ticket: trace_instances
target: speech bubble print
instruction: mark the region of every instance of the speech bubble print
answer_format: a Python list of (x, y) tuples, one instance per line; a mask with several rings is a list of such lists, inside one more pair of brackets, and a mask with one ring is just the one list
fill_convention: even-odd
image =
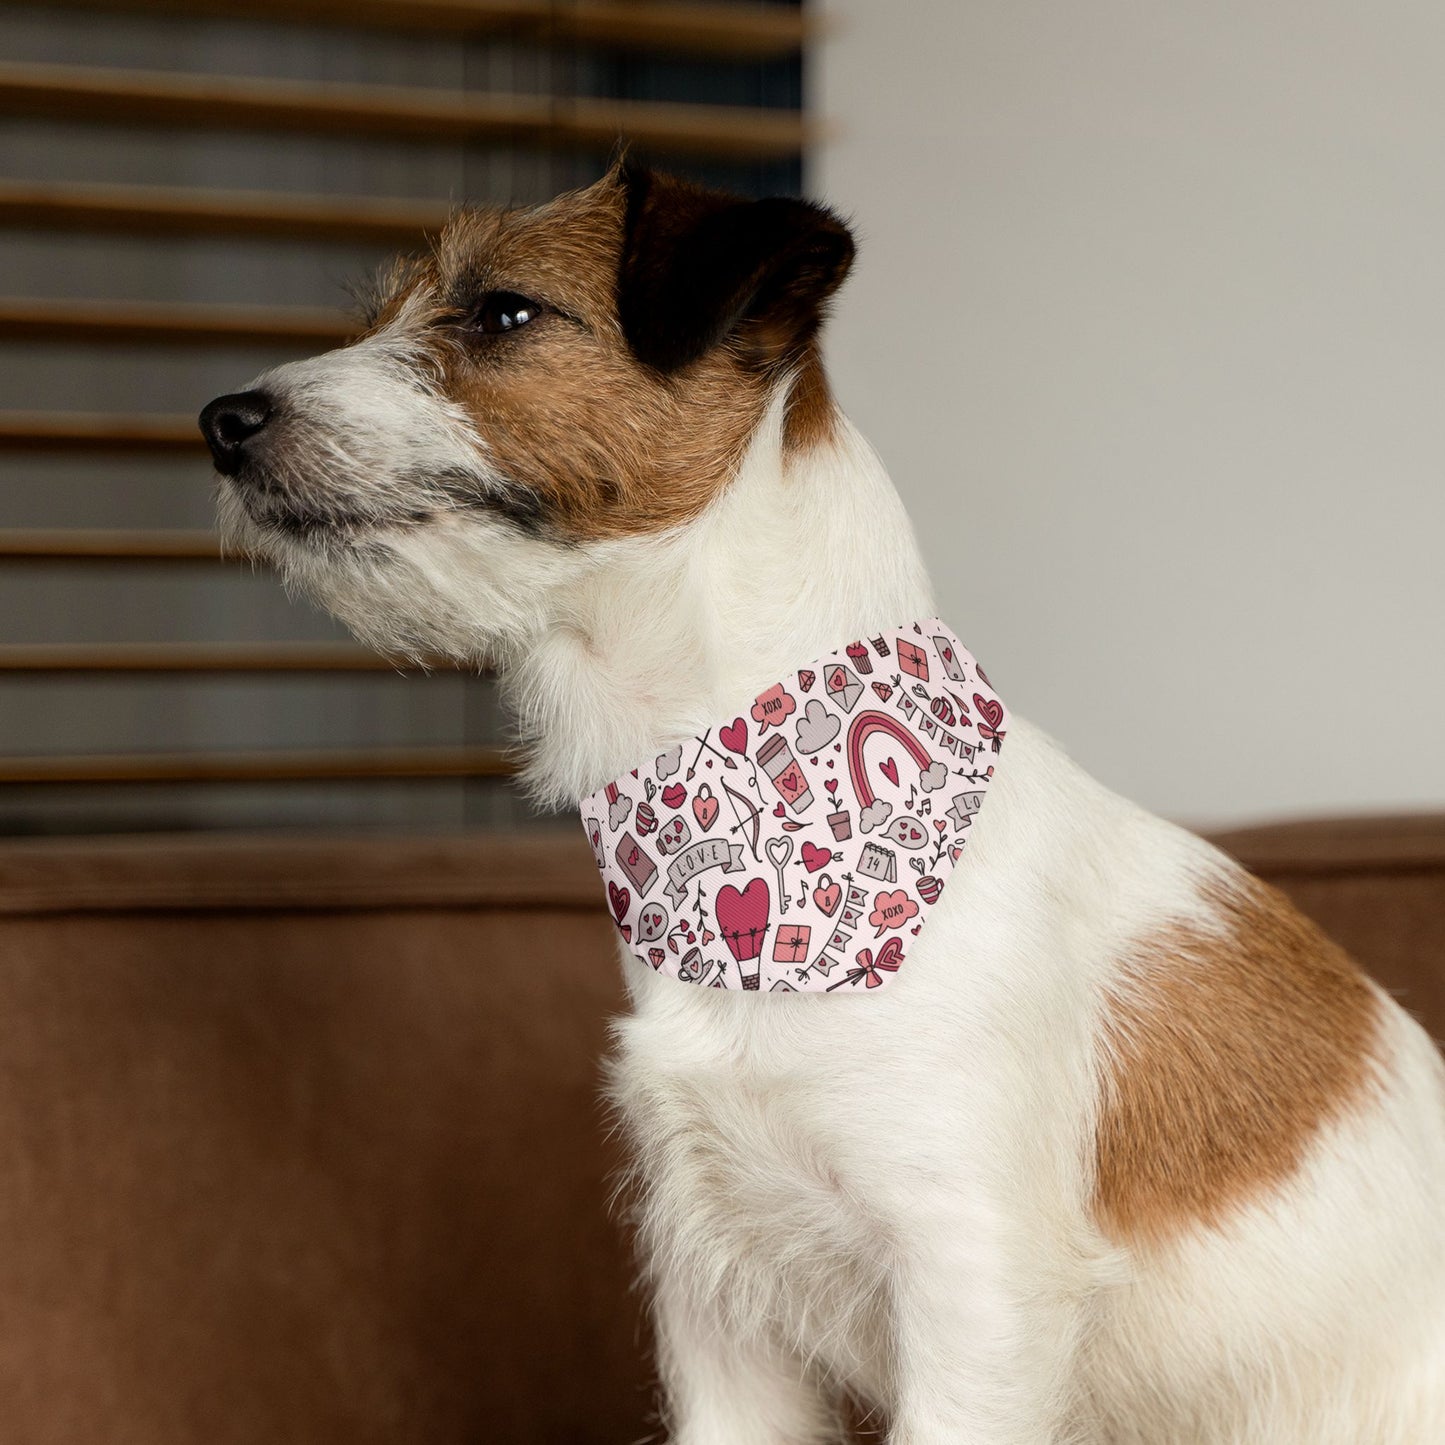
[(901, 928), (919, 912), (919, 907), (906, 890), (901, 889), (891, 892), (881, 892), (875, 895), (873, 911), (869, 915), (869, 923), (876, 928), (875, 938), (880, 937), (886, 930)]
[(900, 816), (889, 825), (883, 836), (909, 849), (917, 849), (923, 847), (929, 840), (922, 824), (917, 820), (908, 816)]
[(679, 745), (662, 753), (655, 760), (655, 773), (659, 781), (664, 781), (678, 771), (681, 765), (682, 745)]
[(822, 749), (836, 737), (841, 727), (841, 720), (836, 714), (830, 713), (820, 699), (812, 699), (806, 704), (803, 715), (799, 719), (796, 727), (797, 749), (802, 754), (812, 754)]
[(947, 767), (940, 761), (935, 760), (930, 766), (921, 773), (920, 784), (923, 791), (930, 792), (944, 786), (948, 779), (949, 775)]
[(763, 734), (769, 726), (779, 727), (786, 718), (795, 712), (796, 705), (794, 699), (779, 682), (759, 695), (751, 710), (751, 716), (759, 725), (759, 736)]
[(663, 936), (667, 929), (669, 918), (667, 910), (658, 903), (649, 903), (642, 909), (638, 919), (638, 939), (642, 942), (649, 942)]
[(893, 805), (889, 802), (880, 799), (875, 801), (860, 812), (860, 831), (865, 834), (885, 824), (893, 811)]

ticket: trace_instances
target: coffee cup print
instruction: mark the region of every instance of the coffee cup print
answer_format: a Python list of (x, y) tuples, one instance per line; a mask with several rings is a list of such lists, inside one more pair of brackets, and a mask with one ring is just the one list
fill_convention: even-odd
[(806, 779), (791, 749), (783, 736), (776, 734), (759, 748), (756, 755), (757, 761), (785, 804), (796, 814), (801, 814), (809, 808), (814, 800)]

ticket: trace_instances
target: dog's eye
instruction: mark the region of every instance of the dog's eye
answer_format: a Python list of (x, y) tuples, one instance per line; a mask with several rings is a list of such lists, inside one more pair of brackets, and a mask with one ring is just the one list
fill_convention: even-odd
[(541, 304), (518, 293), (506, 291), (495, 291), (486, 294), (472, 314), (471, 320), (476, 329), (485, 334), (492, 335), (512, 331), (537, 318), (544, 308)]

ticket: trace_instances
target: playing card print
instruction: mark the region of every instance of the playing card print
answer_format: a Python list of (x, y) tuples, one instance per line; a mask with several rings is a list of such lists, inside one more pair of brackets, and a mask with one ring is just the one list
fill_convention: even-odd
[(942, 623), (935, 619), (852, 640), (746, 700), (702, 735), (683, 740), (583, 801), (584, 828), (606, 886), (608, 908), (638, 963), (683, 984), (761, 993), (869, 994), (894, 982), (960, 858), (991, 784), (1007, 728), (1007, 712), (976, 662)]

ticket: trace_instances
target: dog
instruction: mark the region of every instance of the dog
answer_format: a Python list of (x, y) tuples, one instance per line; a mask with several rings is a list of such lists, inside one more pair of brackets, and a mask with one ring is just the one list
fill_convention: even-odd
[[(632, 1012), (618, 1023), (610, 1088), (632, 1146), (667, 1425), (676, 1445), (803, 1445), (839, 1439), (845, 1401), (862, 1402), (898, 1445), (1394, 1445), (1445, 1440), (1445, 1070), (1425, 1032), (1291, 906), (1206, 843), (1110, 794), (1025, 721), (1013, 719), (956, 868), (888, 987), (817, 998), (684, 986), (623, 948)], [(571, 804), (711, 726), (814, 659), (935, 609), (910, 523), (878, 458), (833, 403), (820, 357), (819, 328), (855, 254), (848, 226), (828, 209), (793, 199), (741, 200), (621, 160), (597, 184), (533, 209), (460, 211), (429, 254), (389, 273), (358, 342), (270, 372), (203, 411), (225, 533), (386, 653), (494, 665), (527, 747), (526, 782), (545, 804)]]

